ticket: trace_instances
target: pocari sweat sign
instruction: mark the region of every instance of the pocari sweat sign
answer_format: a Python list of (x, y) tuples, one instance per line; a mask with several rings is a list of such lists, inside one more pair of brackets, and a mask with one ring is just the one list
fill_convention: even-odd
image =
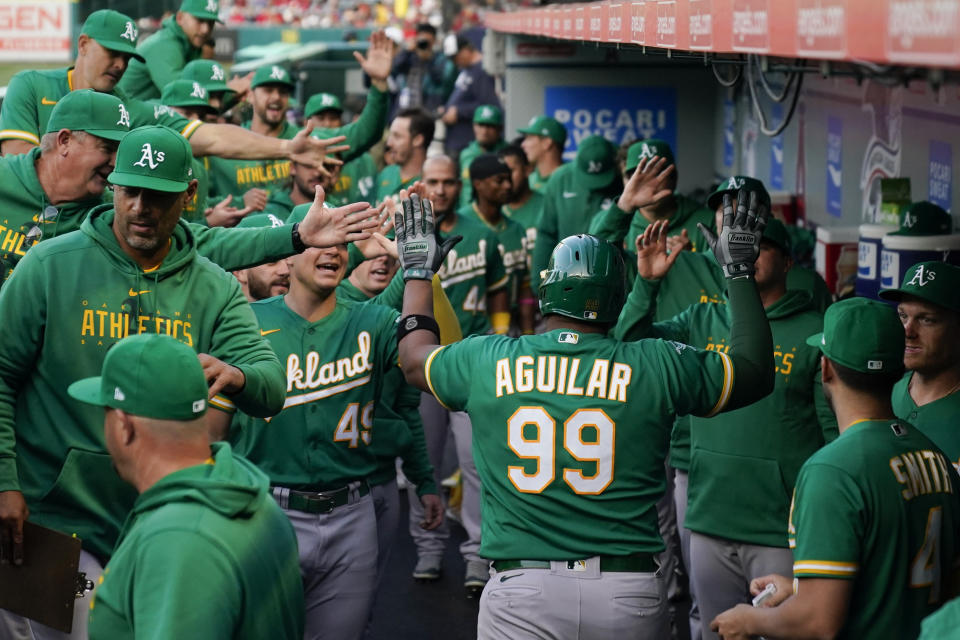
[(563, 157), (567, 161), (574, 159), (580, 141), (591, 135), (602, 135), (618, 146), (626, 142), (648, 138), (657, 138), (667, 141), (677, 154), (676, 137), (676, 89), (665, 87), (620, 87), (562, 86), (545, 88), (545, 112), (566, 127), (568, 135)]

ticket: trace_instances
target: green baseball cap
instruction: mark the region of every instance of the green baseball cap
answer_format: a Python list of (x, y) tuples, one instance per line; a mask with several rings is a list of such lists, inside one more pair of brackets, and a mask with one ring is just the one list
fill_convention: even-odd
[(190, 421), (203, 416), (207, 408), (208, 389), (202, 367), (195, 351), (190, 347), (167, 335), (161, 334), (139, 334), (122, 339), (108, 350), (102, 366), (101, 375), (78, 380), (68, 387), (69, 395), (79, 401), (89, 404), (119, 409), (134, 415), (163, 420)]
[(340, 99), (336, 95), (329, 93), (321, 93), (311, 96), (307, 102), (304, 111), (304, 118), (308, 118), (323, 111), (332, 110), (342, 113), (343, 109)]
[(236, 226), (238, 228), (267, 228), (280, 227), (286, 224), (283, 220), (271, 213), (262, 213), (245, 216)]
[(179, 10), (201, 19), (221, 22), (219, 18), (219, 0), (183, 0)]
[(499, 127), (503, 125), (503, 114), (501, 108), (495, 105), (481, 105), (475, 109), (473, 117), (473, 123), (489, 125)]
[(251, 84), (252, 89), (262, 85), (271, 84), (279, 84), (287, 86), (292, 90), (295, 88), (295, 84), (291, 78), (289, 71), (285, 68), (279, 65), (267, 65), (257, 69)]
[(882, 299), (898, 302), (902, 300), (905, 295), (912, 296), (951, 310), (960, 311), (960, 267), (938, 261), (930, 261), (918, 263), (910, 267), (904, 274), (900, 288), (880, 290), (879, 295)]
[(117, 11), (106, 9), (101, 9), (90, 14), (84, 23), (81, 32), (94, 40), (103, 47), (112, 51), (129, 54), (141, 62), (146, 62), (141, 54), (137, 52), (136, 46), (139, 33), (135, 21), (128, 16)]
[(179, 79), (199, 82), (209, 93), (225, 91), (231, 91), (226, 83), (226, 72), (220, 64), (214, 61), (205, 59), (198, 59), (190, 62), (182, 69)]
[(199, 107), (211, 110), (212, 108), (209, 102), (209, 94), (199, 81), (180, 79), (169, 83), (164, 87), (161, 99), (161, 104), (168, 106), (183, 107)]
[(107, 178), (109, 182), (115, 185), (143, 188), (172, 193), (179, 193), (185, 191), (193, 177), (191, 165), (193, 158), (189, 142), (176, 131), (160, 125), (149, 125), (132, 130), (120, 141), (114, 170)]
[(920, 236), (943, 235), (952, 233), (953, 222), (950, 214), (940, 207), (928, 201), (913, 202), (904, 209), (900, 216), (900, 229), (893, 232), (889, 235), (910, 236)]
[(575, 171), (574, 175), (578, 183), (591, 190), (601, 189), (609, 185), (613, 180), (616, 173), (615, 169), (616, 149), (612, 143), (602, 136), (594, 135), (586, 138), (580, 142), (574, 163)]
[(762, 234), (762, 240), (766, 240), (775, 244), (779, 247), (789, 256), (791, 253), (791, 242), (785, 224), (778, 219), (770, 216)]
[(902, 370), (905, 340), (903, 327), (895, 312), (889, 305), (867, 298), (855, 297), (837, 302), (827, 308), (824, 317), (824, 330), (806, 339), (807, 344), (818, 348), (829, 359), (845, 367), (864, 373), (885, 374)]
[(730, 192), (735, 197), (741, 189), (758, 192), (758, 196), (761, 204), (765, 204), (768, 208), (771, 203), (770, 197), (762, 181), (757, 179), (745, 176), (733, 176), (723, 181), (708, 197), (707, 205), (710, 209), (715, 211), (717, 207), (721, 204), (723, 195)]
[(657, 139), (649, 139), (642, 141), (636, 142), (628, 148), (625, 166), (625, 170), (629, 172), (633, 171), (639, 164), (642, 159), (655, 157), (665, 158), (668, 165), (675, 162), (672, 149), (669, 144), (665, 141)]
[(115, 141), (119, 141), (131, 130), (130, 113), (124, 103), (117, 96), (87, 89), (72, 91), (58, 101), (52, 111), (47, 124), (46, 134), (66, 129), (73, 131), (83, 131), (101, 138)]
[(555, 142), (559, 148), (563, 148), (567, 138), (567, 130), (555, 119), (546, 115), (533, 117), (526, 127), (517, 129), (519, 133), (541, 136), (549, 138)]

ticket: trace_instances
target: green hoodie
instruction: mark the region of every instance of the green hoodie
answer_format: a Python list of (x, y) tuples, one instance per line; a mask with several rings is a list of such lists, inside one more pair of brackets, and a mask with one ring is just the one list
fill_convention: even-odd
[[(754, 404), (707, 419), (691, 417), (692, 456), (689, 473), (688, 506), (685, 527), (700, 533), (757, 545), (787, 547), (787, 526), (790, 500), (800, 467), (811, 454), (838, 435), (836, 419), (822, 395), (819, 369), (820, 351), (806, 344), (807, 337), (822, 330), (823, 315), (814, 309), (809, 293), (788, 290), (779, 300), (765, 309), (773, 335), (776, 371), (774, 392)], [(617, 329), (626, 341), (655, 336), (681, 342), (701, 349), (728, 352), (731, 326), (729, 304), (695, 304), (670, 320), (651, 324), (659, 282), (646, 281), (638, 277), (628, 305), (631, 311)]]
[(214, 443), (213, 456), (207, 464), (188, 467), (165, 476), (138, 497), (120, 535), (119, 543), (91, 600), (88, 631), (90, 640), (122, 640), (128, 638), (174, 638), (299, 640), (303, 635), (304, 603), (296, 539), (288, 518), (268, 493), (268, 478), (247, 460), (233, 454), (227, 443)]
[(105, 206), (92, 211), (79, 231), (44, 242), (30, 250), (0, 292), (0, 326), (6, 327), (7, 336), (0, 344), (0, 490), (22, 490), (35, 522), (81, 538), (87, 550), (106, 559), (136, 494), (115, 475), (103, 438), (103, 410), (74, 401), (67, 394), (67, 385), (79, 379), (99, 374), (107, 350), (125, 335), (163, 331), (196, 349), (238, 367), (245, 374), (245, 389), (230, 398), (248, 414), (271, 416), (283, 408), (284, 371), (269, 345), (259, 336), (256, 320), (235, 279), (196, 252), (196, 243), (187, 224), (181, 220), (173, 231), (170, 252), (159, 269), (146, 273), (122, 251), (112, 231), (113, 209)]
[(181, 27), (177, 24), (175, 14), (163, 20), (161, 28), (138, 45), (137, 50), (144, 58), (145, 63), (130, 57), (129, 65), (118, 84), (118, 88), (127, 95), (142, 100), (160, 99), (163, 88), (171, 82), (178, 79), (182, 70), (187, 63), (200, 57), (200, 50), (193, 47)]

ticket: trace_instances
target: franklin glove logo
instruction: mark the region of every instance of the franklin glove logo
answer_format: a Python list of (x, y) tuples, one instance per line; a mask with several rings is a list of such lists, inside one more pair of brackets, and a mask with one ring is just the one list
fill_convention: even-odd
[(120, 35), (121, 39), (126, 39), (131, 42), (135, 42), (138, 36), (138, 32), (132, 21), (126, 21), (124, 32)]
[(144, 143), (141, 150), (141, 159), (132, 165), (151, 169), (152, 170), (157, 168), (165, 160), (165, 151), (154, 152), (150, 143)]
[(118, 107), (119, 109), (119, 118), (115, 125), (124, 126), (128, 128), (131, 126), (130, 115), (124, 104), (121, 103)]
[(406, 243), (404, 250), (404, 254), (423, 254), (428, 253), (429, 250), (428, 243), (424, 241), (417, 242), (410, 242)]
[(753, 244), (755, 239), (754, 234), (740, 232), (736, 232), (729, 235), (729, 243), (736, 243)]

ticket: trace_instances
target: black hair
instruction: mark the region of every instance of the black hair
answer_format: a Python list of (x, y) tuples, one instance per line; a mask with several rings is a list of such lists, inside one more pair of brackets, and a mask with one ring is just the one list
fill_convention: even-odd
[(421, 107), (403, 109), (399, 112), (396, 117), (408, 118), (411, 121), (409, 126), (411, 139), (418, 135), (422, 135), (424, 140), (424, 150), (429, 147), (433, 139), (435, 128), (435, 123), (433, 117)]
[(831, 360), (831, 364), (841, 382), (852, 390), (878, 398), (890, 398), (894, 385), (903, 378), (904, 370), (902, 363), (892, 371), (881, 373), (865, 373), (850, 368)]
[(501, 158), (514, 157), (518, 159), (523, 166), (529, 165), (529, 160), (525, 152), (520, 145), (510, 144), (499, 151), (498, 154)]
[(432, 25), (428, 23), (425, 22), (417, 24), (415, 31), (416, 34), (425, 33), (429, 34), (436, 37), (437, 33), (437, 29)]

